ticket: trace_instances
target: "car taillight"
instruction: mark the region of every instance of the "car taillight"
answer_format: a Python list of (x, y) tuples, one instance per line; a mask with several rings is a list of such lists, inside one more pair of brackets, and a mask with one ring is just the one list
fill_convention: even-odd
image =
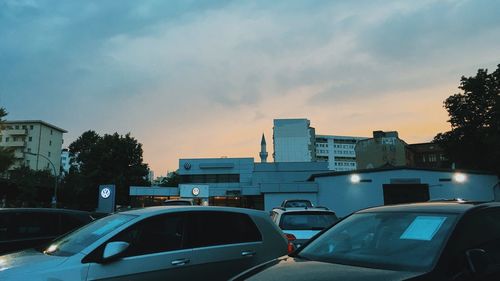
[(288, 253), (290, 253), (294, 251), (295, 249), (295, 247), (293, 243), (292, 242), (297, 239), (296, 238), (293, 234), (285, 233), (285, 236), (288, 241), (288, 245), (287, 249)]

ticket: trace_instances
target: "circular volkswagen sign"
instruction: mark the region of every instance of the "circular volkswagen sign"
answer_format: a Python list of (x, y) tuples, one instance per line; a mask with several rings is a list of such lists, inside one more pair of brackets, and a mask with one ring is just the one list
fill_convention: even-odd
[(105, 199), (107, 199), (111, 194), (111, 190), (108, 188), (103, 188), (101, 191), (101, 197)]
[(185, 162), (184, 165), (184, 167), (186, 170), (190, 170), (191, 168), (191, 164), (189, 162)]
[(194, 196), (198, 196), (200, 192), (200, 189), (197, 187), (195, 187), (192, 189), (192, 193)]

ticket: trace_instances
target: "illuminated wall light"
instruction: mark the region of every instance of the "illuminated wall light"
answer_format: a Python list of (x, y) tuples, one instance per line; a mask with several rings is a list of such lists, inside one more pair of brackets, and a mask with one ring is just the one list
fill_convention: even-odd
[(465, 182), (467, 180), (467, 176), (465, 174), (461, 173), (455, 173), (453, 176), (453, 180), (456, 182), (461, 183)]
[(360, 176), (356, 174), (352, 175), (351, 174), (350, 181), (353, 183), (359, 183), (361, 180)]

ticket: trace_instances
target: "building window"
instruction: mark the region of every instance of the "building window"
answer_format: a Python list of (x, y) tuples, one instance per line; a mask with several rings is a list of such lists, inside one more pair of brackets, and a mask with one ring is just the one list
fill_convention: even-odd
[(51, 152), (49, 150), (48, 155), (48, 157), (51, 157)]
[(53, 130), (51, 128), (50, 132), (51, 136), (53, 134)]
[(31, 142), (32, 141), (32, 137), (30, 137), (27, 139)]
[(28, 166), (30, 165), (30, 160), (26, 160), (27, 167)]
[(47, 163), (47, 169), (50, 169), (50, 165), (51, 164)]
[(2, 142), (3, 137), (1, 135), (0, 138), (0, 142)]
[(49, 142), (49, 146), (51, 146), (52, 145), (52, 141), (50, 140)]
[(16, 130), (19, 129), (19, 125), (15, 125), (15, 128)]
[(31, 148), (27, 148), (29, 149), (26, 151), (31, 152)]
[(429, 154), (429, 162), (436, 162), (437, 158), (435, 154)]
[(13, 137), (13, 140), (14, 142), (18, 140), (18, 138), (17, 137)]
[(34, 126), (32, 125), (30, 125), (30, 130), (33, 130)]
[(22, 129), (27, 129), (26, 125), (22, 125)]
[(9, 142), (9, 139), (11, 138), (7, 137), (6, 136), (5, 142)]

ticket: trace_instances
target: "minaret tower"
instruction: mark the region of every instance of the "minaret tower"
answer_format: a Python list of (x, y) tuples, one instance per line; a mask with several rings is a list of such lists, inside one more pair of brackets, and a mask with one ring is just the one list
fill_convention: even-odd
[(268, 154), (266, 150), (266, 142), (264, 134), (262, 134), (261, 145), (261, 149), (260, 153), (261, 163), (266, 163), (267, 161)]

